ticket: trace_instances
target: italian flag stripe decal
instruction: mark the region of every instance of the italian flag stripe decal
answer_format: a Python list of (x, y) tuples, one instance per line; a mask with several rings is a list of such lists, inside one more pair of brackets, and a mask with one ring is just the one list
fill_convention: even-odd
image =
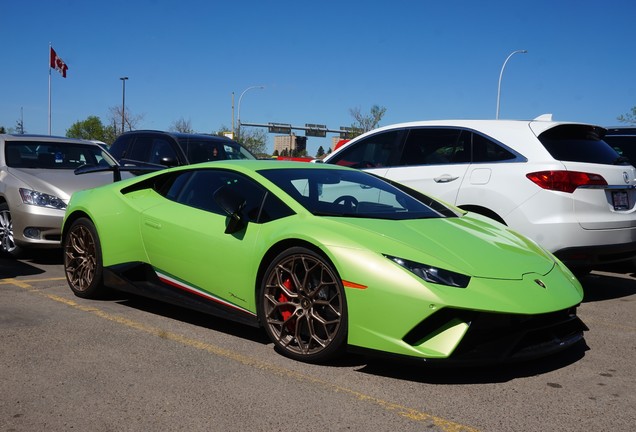
[(160, 280), (164, 283), (179, 289), (201, 297), (214, 302), (225, 306), (248, 314), (256, 317), (256, 314), (244, 308), (238, 306), (225, 300), (193, 286), (187, 284), (181, 281), (163, 273), (155, 269), (155, 272)]

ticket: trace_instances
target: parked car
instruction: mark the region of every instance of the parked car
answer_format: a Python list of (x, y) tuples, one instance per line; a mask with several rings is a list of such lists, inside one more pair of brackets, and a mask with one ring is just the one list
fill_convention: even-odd
[(553, 121), (548, 114), (531, 121), (475, 120), (425, 121), (399, 124), (380, 128), (357, 137), (325, 158), (323, 162), (361, 168), (438, 197), (463, 209), (484, 215), (505, 224), (542, 245), (582, 275), (598, 265), (629, 260), (636, 255), (636, 170), (601, 139), (606, 131), (601, 127), (585, 124)]
[(628, 159), (632, 165), (636, 165), (636, 127), (609, 127), (603, 139), (606, 142), (616, 150), (618, 154)]
[(184, 165), (217, 160), (236, 159), (256, 159), (249, 151), (238, 143), (226, 137), (213, 135), (170, 132), (147, 130), (137, 130), (121, 134), (113, 143), (109, 149), (110, 154), (121, 164), (152, 164), (167, 167)]
[(465, 213), (426, 196), (358, 170), (324, 164), (260, 161), (224, 161), (173, 168), (72, 195), (63, 228), (64, 266), (69, 286), (78, 297), (95, 298), (112, 288), (162, 300), (263, 328), (278, 351), (297, 360), (319, 362), (332, 358), (347, 346), (434, 361), (494, 362), (527, 359), (557, 352), (581, 341), (586, 327), (575, 314), (584, 293), (573, 274), (549, 252), (509, 229), (481, 215)]
[(89, 141), (49, 136), (0, 134), (0, 254), (18, 256), (26, 248), (39, 248), (60, 247), (61, 228), (65, 210), (71, 195), (75, 191), (113, 182), (113, 174), (108, 172), (95, 173), (79, 176), (74, 174), (75, 169), (83, 165), (110, 166), (116, 164), (110, 155), (100, 146)]

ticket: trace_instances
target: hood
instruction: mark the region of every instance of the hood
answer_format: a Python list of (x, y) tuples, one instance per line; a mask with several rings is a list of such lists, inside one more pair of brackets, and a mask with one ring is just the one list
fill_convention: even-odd
[(422, 219), (397, 221), (370, 219), (342, 219), (341, 223), (350, 225), (352, 229), (361, 230), (359, 234), (367, 243), (371, 238), (377, 252), (443, 268), (475, 277), (498, 279), (522, 279), (525, 273), (547, 274), (554, 266), (555, 262), (552, 256), (530, 240), (502, 225), (475, 217), (465, 216), (454, 218)]
[(113, 176), (112, 172), (104, 172), (90, 173), (79, 175), (75, 175), (73, 170), (59, 169), (13, 169), (7, 170), (24, 185), (23, 187), (56, 196), (68, 203), (70, 197), (74, 192), (99, 186), (113, 182)]

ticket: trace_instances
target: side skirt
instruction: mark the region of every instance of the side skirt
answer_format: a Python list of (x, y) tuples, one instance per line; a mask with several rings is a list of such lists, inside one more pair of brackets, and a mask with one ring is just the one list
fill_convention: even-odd
[(145, 263), (135, 262), (112, 266), (104, 268), (104, 284), (109, 287), (120, 291), (127, 292), (194, 310), (255, 327), (260, 327), (257, 315), (247, 310), (171, 277), (157, 272), (153, 267)]

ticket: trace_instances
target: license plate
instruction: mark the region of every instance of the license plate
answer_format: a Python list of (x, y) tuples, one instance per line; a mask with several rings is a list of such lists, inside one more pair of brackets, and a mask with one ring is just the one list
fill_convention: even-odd
[(612, 194), (613, 205), (615, 210), (625, 210), (629, 209), (629, 202), (628, 195), (626, 191), (613, 191)]

